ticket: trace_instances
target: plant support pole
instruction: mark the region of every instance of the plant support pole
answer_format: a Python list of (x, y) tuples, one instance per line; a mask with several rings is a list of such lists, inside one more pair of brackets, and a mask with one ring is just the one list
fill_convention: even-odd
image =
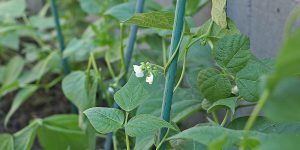
[[(125, 68), (126, 68), (125, 72), (127, 72), (128, 68), (129, 68), (130, 62), (132, 55), (134, 47), (135, 41), (136, 41), (136, 37), (138, 29), (138, 26), (132, 24), (130, 33), (129, 38), (126, 49), (125, 50)], [(112, 145), (112, 139), (113, 133), (109, 133), (106, 138), (106, 140), (104, 144), (104, 150), (110, 150)], [(144, 1), (146, 0), (137, 0), (136, 9), (136, 13), (142, 13), (144, 8)], [(120, 82), (120, 83), (122, 86), (125, 85), (126, 81), (125, 80), (125, 75)], [(117, 108), (119, 107), (114, 101), (113, 108)]]
[[(54, 15), (55, 28), (57, 32), (57, 38), (58, 40), (61, 53), (61, 55), (62, 55), (65, 48), (64, 38), (61, 30), (61, 24), (60, 26), (59, 16), (56, 4), (56, 2), (55, 0), (51, 0), (51, 6), (53, 17)], [(64, 75), (68, 75), (70, 72), (68, 61), (67, 59), (62, 57), (62, 64), (64, 72)], [(72, 113), (76, 113), (77, 111), (76, 107), (72, 104), (71, 105), (71, 111)]]
[[(63, 37), (60, 24), (58, 11), (57, 8), (55, 0), (51, 0), (51, 5), (52, 11), (54, 18), (55, 24), (55, 28), (57, 32), (57, 36), (58, 40), (61, 53), (63, 54), (63, 52), (65, 48), (64, 38)], [(62, 60), (63, 70), (64, 68), (64, 73), (65, 75), (69, 74), (70, 70), (68, 64), (68, 62), (66, 58), (63, 58)]]
[[(170, 114), (172, 102), (173, 93), (176, 75), (177, 67), (178, 53), (177, 53), (174, 58), (169, 67), (166, 73), (166, 81), (165, 85), (163, 101), (162, 110), (162, 117), (165, 121), (169, 122), (170, 120)], [(184, 34), (183, 30), (184, 22), (184, 18), (185, 10), (186, 0), (177, 0), (175, 15), (175, 20), (174, 22), (172, 36), (170, 49), (169, 58), (173, 55), (180, 40), (181, 34)], [(164, 140), (163, 139), (167, 131), (167, 128), (162, 128), (160, 131), (160, 140)], [(166, 146), (165, 144), (162, 144), (160, 150), (165, 150)]]

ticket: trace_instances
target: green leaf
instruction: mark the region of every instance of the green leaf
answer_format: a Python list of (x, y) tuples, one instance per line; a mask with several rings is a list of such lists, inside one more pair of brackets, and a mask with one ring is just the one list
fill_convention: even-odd
[(165, 127), (165, 128), (169, 128), (175, 130), (176, 130), (171, 124), (157, 117), (151, 115), (145, 114), (141, 114), (143, 115), (138, 115), (130, 119), (128, 123), (126, 124), (125, 125), (125, 130), (128, 135), (133, 137), (138, 136), (146, 135), (147, 134), (151, 134), (155, 133), (158, 129)]
[(239, 71), (236, 75), (236, 83), (239, 91), (240, 97), (241, 95), (243, 99), (249, 102), (254, 102), (258, 101), (259, 97), (261, 93), (260, 92), (261, 76), (270, 72), (271, 70), (271, 68), (267, 65), (262, 62), (263, 61), (256, 60), (258, 61), (250, 60), (247, 65), (246, 67)]
[[(134, 109), (147, 99), (147, 98), (151, 96), (151, 92), (150, 88), (156, 84), (154, 83), (152, 85), (150, 85), (145, 81), (145, 77), (139, 78), (138, 78), (133, 74), (132, 74), (129, 79), (127, 83), (117, 92), (115, 93), (114, 98), (117, 104), (124, 110), (128, 112)], [(155, 74), (154, 76), (154, 82), (155, 82)]]
[(154, 133), (153, 135), (145, 135), (137, 136), (136, 139), (135, 143), (134, 150), (147, 150), (151, 148), (154, 143), (155, 137)]
[(124, 113), (120, 110), (113, 108), (97, 107), (93, 107), (95, 108), (91, 108), (84, 111), (84, 113), (87, 117), (92, 125), (95, 129), (97, 131), (104, 134), (112, 132), (122, 127), (122, 126), (124, 122)]
[[(178, 88), (174, 94), (174, 97), (171, 108), (171, 120), (174, 122), (179, 122), (188, 116), (197, 111), (201, 109), (201, 102), (203, 98), (202, 97), (197, 94), (199, 94), (196, 90), (190, 89), (186, 89)], [(159, 117), (161, 114), (162, 99), (163, 95), (163, 91), (158, 92), (156, 91), (157, 95), (153, 95), (146, 100), (138, 107), (136, 115), (137, 114), (150, 114)], [(163, 80), (162, 83), (161, 81), (162, 85), (161, 89), (163, 86)]]
[(18, 86), (20, 86), (18, 82), (14, 82), (6, 86), (0, 88), (0, 97), (1, 97), (12, 91), (16, 90), (16, 89), (20, 87)]
[(235, 73), (239, 71), (245, 67), (248, 61), (251, 57), (250, 47), (250, 43), (249, 38), (243, 35), (233, 35), (229, 36), (226, 36), (219, 40), (214, 47), (213, 51), (213, 55), (216, 61), (220, 66), (225, 68), (227, 70), (232, 73)]
[(9, 134), (3, 133), (5, 134), (0, 134), (0, 150), (14, 150), (14, 144), (13, 137)]
[(2, 36), (0, 40), (0, 45), (2, 45), (6, 47), (11, 49), (18, 50), (19, 48), (19, 44), (20, 42), (19, 37), (16, 32), (10, 32), (8, 33), (3, 34), (0, 36)]
[(198, 82), (201, 93), (203, 94), (206, 99), (212, 102), (222, 99), (228, 98), (231, 94), (231, 85), (230, 81), (227, 77), (227, 75), (223, 74), (219, 71), (213, 68), (209, 68), (199, 72), (198, 78)]
[(299, 93), (300, 87), (300, 80), (297, 78), (289, 78), (291, 79), (286, 79), (279, 82), (272, 92), (265, 106), (264, 110), (265, 116), (275, 121), (283, 122), (287, 121), (288, 122), (295, 122), (300, 121), (300, 117), (298, 114), (300, 113), (299, 109), (300, 105), (299, 96), (300, 98), (300, 91)]
[(300, 142), (299, 144), (300, 139), (299, 136), (295, 135), (281, 135), (283, 136), (278, 136), (267, 139), (260, 143), (259, 148), (258, 146), (257, 150), (294, 150), (299, 148), (300, 146)]
[(16, 56), (14, 57), (10, 60), (6, 66), (4, 78), (4, 82), (2, 87), (6, 86), (16, 81), (19, 76), (21, 73), (24, 67), (25, 63), (24, 59), (19, 56)]
[[(300, 132), (300, 123), (280, 123), (272, 121), (262, 116), (258, 116), (256, 120), (251, 129), (252, 131), (256, 131), (265, 133), (269, 133), (288, 134), (299, 134)], [(228, 126), (228, 128), (236, 130), (243, 130), (247, 121), (249, 118), (250, 117), (247, 116), (243, 117), (237, 118), (230, 122), (230, 123)]]
[(6, 116), (4, 121), (4, 125), (6, 126), (10, 118), (17, 109), (38, 89), (38, 87), (34, 85), (32, 86), (27, 86), (20, 90), (15, 97), (9, 111)]
[[(236, 25), (235, 24), (231, 19), (227, 18), (228, 22), (227, 28), (222, 28), (214, 22), (213, 21), (212, 26), (209, 33), (208, 38), (212, 39), (213, 40), (218, 39), (216, 40), (223, 38), (225, 36), (231, 35), (240, 34), (240, 32)], [(200, 26), (196, 34), (199, 36), (206, 34), (208, 31), (212, 20), (210, 18), (209, 20), (204, 23), (204, 24)]]
[(212, 104), (213, 105), (209, 107), (207, 111), (209, 112), (207, 113), (210, 113), (218, 109), (226, 107), (227, 108), (231, 110), (232, 114), (236, 113), (235, 112), (235, 109), (237, 105), (237, 97), (229, 97), (231, 98), (222, 99), (217, 101)]
[[(124, 22), (130, 24), (134, 24), (143, 27), (148, 27), (162, 29), (173, 30), (174, 16), (175, 14), (172, 12), (168, 12), (155, 11), (147, 13), (142, 13), (136, 14), (126, 21)], [(185, 32), (189, 32), (189, 28), (187, 24), (185, 24)]]
[(11, 0), (9, 1), (4, 1), (0, 2), (0, 16), (3, 17), (7, 17), (7, 18), (11, 17), (15, 18), (17, 17), (21, 17), (25, 12), (26, 7), (26, 3), (25, 0)]
[(97, 14), (101, 12), (102, 10), (103, 12), (103, 8), (104, 8), (108, 5), (108, 1), (106, 0), (99, 1), (95, 0), (79, 0), (81, 8), (87, 13), (90, 14)]
[(186, 15), (191, 16), (195, 15), (195, 12), (196, 14), (199, 10), (200, 9), (205, 6), (206, 3), (207, 5), (208, 1), (209, 0), (187, 0), (186, 13)]
[(83, 131), (79, 128), (78, 123), (78, 119), (79, 119), (77, 115), (56, 115), (44, 119), (43, 121), (43, 125), (38, 129), (38, 140), (43, 150), (64, 150), (68, 149), (77, 150), (83, 150), (88, 148), (88, 138)]
[(269, 86), (274, 87), (278, 81), (279, 81), (283, 78), (294, 76), (300, 74), (300, 65), (298, 64), (300, 60), (299, 42), (300, 40), (300, 29), (299, 29), (296, 31), (286, 39), (285, 40), (282, 47), (276, 60), (275, 67), (275, 71), (270, 80)]
[[(245, 134), (244, 131), (238, 130), (233, 130), (224, 128), (217, 126), (199, 126), (191, 128), (190, 128), (179, 133), (167, 139), (167, 140), (182, 139), (192, 140), (196, 142), (198, 142), (207, 146), (217, 146), (213, 144), (219, 143), (218, 147), (221, 146), (223, 150), (224, 149), (238, 149), (238, 147), (244, 134)], [(249, 132), (249, 137), (257, 139), (263, 139), (267, 138), (267, 135), (262, 133), (256, 132)], [(226, 139), (222, 139), (225, 137), (226, 135)]]
[[(84, 110), (94, 106), (95, 104), (95, 98), (96, 94), (95, 92), (97, 88), (97, 80), (94, 80), (93, 83), (89, 83), (89, 78), (86, 74), (85, 72), (80, 71), (77, 71), (73, 72), (64, 78), (62, 82), (62, 89), (66, 97), (79, 108), (80, 111), (84, 111)], [(89, 94), (89, 92), (92, 92), (92, 95)], [(89, 85), (89, 84), (92, 84), (90, 88)]]
[(227, 20), (226, 9), (226, 2), (228, 1), (224, 0), (212, 0), (212, 11), (211, 9), (212, 20), (217, 24), (223, 28), (226, 28), (227, 26), (227, 22), (226, 18)]
[(14, 145), (15, 150), (31, 150), (36, 137), (36, 135), (38, 128), (42, 125), (42, 121), (38, 119), (31, 123), (26, 127), (14, 134), (14, 138), (15, 146)]
[(54, 18), (52, 17), (47, 17), (37, 16), (33, 16), (29, 18), (29, 20), (32, 26), (40, 30), (44, 30), (46, 29), (53, 28), (55, 26), (54, 22)]
[(133, 2), (129, 2), (127, 3), (123, 3), (115, 6), (111, 8), (105, 12), (105, 15), (110, 15), (114, 17), (120, 21), (123, 22), (129, 19), (134, 15), (135, 11), (135, 3)]

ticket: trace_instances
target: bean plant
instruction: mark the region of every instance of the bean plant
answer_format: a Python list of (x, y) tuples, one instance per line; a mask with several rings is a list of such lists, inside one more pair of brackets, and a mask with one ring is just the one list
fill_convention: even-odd
[[(85, 14), (101, 17), (86, 26), (86, 29), (67, 29), (71, 26), (75, 28), (82, 21), (77, 18), (61, 19), (63, 32), (67, 43), (63, 51), (53, 50), (56, 40), (53, 18), (48, 16), (50, 1), (46, 3), (37, 16), (27, 17), (24, 13), (26, 5), (24, 0), (13, 0), (0, 3), (0, 18), (5, 18), (0, 23), (6, 26), (0, 28), (0, 33), (11, 42), (0, 42), (1, 46), (0, 56), (7, 65), (0, 65), (0, 94), (2, 98), (9, 93), (16, 93), (11, 107), (4, 120), (4, 124), (9, 128), (9, 120), (19, 107), (38, 90), (52, 90), (55, 85), (61, 86), (61, 91), (71, 104), (76, 107), (76, 114), (58, 114), (44, 118), (36, 118), (27, 126), (15, 133), (0, 133), (0, 150), (28, 150), (38, 143), (45, 150), (59, 150), (128, 149), (142, 150), (151, 149), (163, 150), (167, 149), (184, 150), (232, 150), (236, 149), (245, 150), (294, 150), (300, 147), (299, 129), (300, 65), (300, 30), (298, 24), (300, 5), (296, 6), (287, 20), (282, 45), (276, 58), (260, 58), (251, 53), (250, 38), (243, 34), (226, 13), (227, 0), (174, 0), (170, 7), (164, 7), (152, 0), (105, 0), (101, 1), (91, 0), (79, 0), (78, 6), (71, 13)], [(211, 18), (197, 27), (191, 18), (210, 2), (211, 4)], [(62, 59), (70, 66), (70, 71), (67, 75), (63, 73)], [(24, 34), (34, 41), (30, 44), (18, 39)], [(249, 107), (252, 111), (246, 116), (240, 117), (239, 112)], [(185, 126), (186, 119), (197, 120), (197, 125)], [(137, 31), (139, 26), (136, 40), (130, 41), (133, 30)], [(26, 60), (20, 54), (8, 50), (25, 51)], [(195, 114), (203, 114), (205, 119), (196, 118)], [(41, 51), (32, 52), (28, 50), (33, 47)], [(66, 1), (56, 4), (70, 4)], [(60, 12), (68, 18), (68, 13)], [(20, 41), (22, 48), (16, 47)], [(133, 54), (127, 52), (133, 49)]]

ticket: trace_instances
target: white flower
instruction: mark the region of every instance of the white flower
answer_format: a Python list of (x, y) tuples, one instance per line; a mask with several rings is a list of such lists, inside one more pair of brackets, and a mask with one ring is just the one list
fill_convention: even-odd
[(232, 89), (232, 93), (236, 95), (239, 93), (239, 90), (237, 86), (234, 86)]
[(114, 89), (111, 87), (109, 87), (108, 90), (109, 93), (114, 93)]
[(133, 64), (134, 70), (136, 77), (143, 77), (144, 75), (143, 71), (141, 67), (142, 66), (134, 65)]
[(151, 73), (150, 72), (149, 76), (146, 77), (146, 82), (148, 82), (150, 84), (154, 83), (153, 82), (153, 74)]

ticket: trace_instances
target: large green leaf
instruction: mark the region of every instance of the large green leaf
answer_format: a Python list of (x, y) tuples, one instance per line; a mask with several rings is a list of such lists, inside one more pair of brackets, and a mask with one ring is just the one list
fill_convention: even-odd
[(199, 72), (198, 78), (198, 82), (201, 93), (203, 94), (206, 99), (212, 102), (216, 101), (220, 99), (228, 98), (231, 94), (231, 85), (230, 81), (227, 77), (227, 75), (223, 74), (219, 71), (213, 68), (209, 68)]
[(211, 9), (212, 20), (217, 24), (223, 28), (226, 28), (227, 26), (227, 22), (226, 18), (227, 20), (226, 9), (226, 4), (227, 0), (212, 0), (212, 11)]
[(237, 105), (237, 97), (232, 97), (230, 98), (222, 99), (217, 101), (212, 104), (213, 105), (209, 107), (207, 111), (210, 113), (218, 109), (226, 107), (224, 108), (226, 108), (230, 109), (233, 115), (235, 113), (235, 109)]
[(6, 126), (10, 118), (17, 109), (38, 89), (38, 87), (34, 85), (32, 86), (27, 86), (20, 90), (15, 97), (9, 111), (6, 116), (5, 119), (4, 123), (5, 125)]
[(95, 129), (97, 131), (104, 134), (107, 133), (109, 133), (118, 129), (121, 128), (124, 122), (124, 113), (120, 110), (113, 108), (97, 107), (93, 107), (95, 108), (91, 108), (84, 111), (84, 113), (87, 117), (92, 125)]
[[(136, 14), (129, 19), (125, 21), (125, 23), (134, 24), (143, 27), (149, 27), (161, 29), (173, 30), (174, 19), (174, 15), (176, 15), (172, 12), (168, 12), (154, 11), (152, 12), (146, 13), (142, 13)], [(185, 32), (189, 32), (189, 28), (187, 24), (185, 26)]]
[(17, 79), (20, 75), (22, 71), (25, 64), (25, 63), (24, 59), (19, 56), (16, 56), (14, 57), (10, 60), (6, 66), (3, 82), (3, 86), (6, 86), (16, 81)]
[(299, 44), (300, 38), (300, 29), (299, 29), (296, 31), (286, 39), (285, 40), (277, 58), (275, 65), (275, 72), (272, 77), (270, 81), (271, 87), (274, 87), (277, 82), (284, 78), (292, 76), (299, 75), (300, 73), (300, 64), (299, 66), (300, 58), (300, 53), (299, 48), (300, 48)]
[(249, 38), (243, 35), (233, 35), (229, 36), (226, 36), (219, 40), (214, 47), (213, 51), (213, 55), (216, 61), (219, 65), (227, 70), (232, 73), (235, 73), (239, 71), (246, 66), (246, 65), (248, 61), (251, 57), (250, 47), (250, 43)]
[(26, 7), (26, 1), (24, 0), (11, 0), (7, 1), (4, 1), (0, 2), (0, 16), (3, 17), (20, 17), (24, 14)]
[[(84, 111), (84, 110), (94, 106), (95, 104), (95, 98), (96, 94), (95, 91), (97, 88), (97, 81), (95, 80), (94, 79), (93, 83), (89, 83), (90, 80), (88, 80), (89, 78), (86, 74), (85, 72), (80, 71), (77, 71), (73, 72), (64, 78), (62, 82), (62, 88), (65, 95), (68, 99), (78, 107), (80, 111)], [(89, 94), (89, 92), (92, 92), (92, 95)], [(89, 84), (92, 84), (90, 88), (89, 85)]]
[(38, 139), (40, 144), (44, 150), (64, 150), (68, 149), (77, 150), (82, 150), (87, 149), (88, 145), (88, 138), (83, 131), (79, 128), (78, 123), (78, 119), (79, 119), (77, 115), (55, 115), (57, 116), (52, 116), (44, 119), (43, 121), (43, 125), (38, 129)]
[(147, 150), (151, 148), (155, 141), (154, 142), (155, 138), (154, 140), (155, 136), (155, 134), (151, 135), (147, 135), (137, 136), (136, 139), (135, 143), (134, 150)]
[[(174, 97), (171, 108), (171, 120), (174, 122), (179, 122), (188, 116), (192, 114), (192, 113), (201, 109), (201, 102), (203, 98), (202, 98), (196, 90), (192, 89), (186, 89), (178, 88), (174, 94)], [(162, 99), (163, 95), (163, 91), (162, 91), (155, 93), (158, 95), (153, 95), (146, 100), (139, 106), (137, 110), (137, 114), (150, 114), (159, 117), (161, 114)], [(162, 82), (162, 86), (163, 84), (165, 82)]]
[(260, 94), (261, 94), (260, 89), (261, 80), (261, 76), (270, 72), (271, 70), (271, 68), (267, 65), (262, 62), (263, 61), (255, 60), (250, 60), (245, 68), (244, 68), (237, 73), (236, 78), (236, 83), (239, 91), (240, 97), (241, 95), (243, 99), (250, 102), (254, 102), (258, 101)]
[(154, 92), (151, 89), (152, 85), (154, 87), (157, 81), (155, 79), (156, 77), (154, 76), (154, 83), (151, 85), (147, 83), (146, 84), (145, 77), (139, 78), (138, 78), (133, 74), (132, 74), (129, 79), (127, 83), (114, 95), (114, 98), (116, 102), (122, 109), (126, 111), (130, 111), (134, 109), (147, 99), (147, 98), (151, 96), (151, 92)]
[[(216, 146), (226, 150), (238, 149), (238, 147), (240, 144), (241, 140), (244, 135), (244, 131), (238, 130), (233, 130), (224, 128), (217, 126), (198, 126), (186, 130), (175, 135), (166, 140), (183, 139), (192, 140), (196, 142), (198, 142), (205, 145), (209, 147), (214, 147)], [(264, 139), (268, 137), (266, 134), (257, 132), (250, 132), (249, 136), (252, 138), (259, 139)]]
[(0, 134), (0, 150), (14, 150), (14, 145), (13, 136), (12, 136), (9, 134)]
[(107, 7), (108, 3), (108, 0), (103, 0), (99, 1), (95, 0), (79, 0), (81, 8), (86, 12), (90, 14), (97, 14), (101, 12), (102, 10), (103, 12), (103, 8)]
[(36, 134), (38, 129), (42, 124), (42, 120), (37, 119), (37, 120), (34, 121), (29, 125), (23, 129), (14, 134), (14, 140), (15, 144), (14, 146), (15, 150), (31, 150), (36, 137)]
[[(300, 123), (278, 123), (270, 120), (264, 117), (260, 116), (256, 118), (256, 120), (251, 129), (251, 130), (265, 133), (269, 133), (288, 134), (299, 134), (300, 132)], [(228, 126), (228, 128), (236, 130), (243, 130), (249, 117), (247, 115), (246, 117), (242, 117), (234, 119)]]
[(127, 3), (123, 3), (115, 6), (111, 8), (105, 12), (105, 15), (110, 15), (116, 18), (120, 21), (125, 21), (132, 17), (134, 15), (135, 11), (135, 3), (133, 2), (129, 2)]
[(274, 89), (268, 100), (264, 109), (265, 115), (269, 118), (275, 121), (299, 122), (300, 120), (299, 112), (300, 103), (299, 99), (300, 95), (300, 79), (298, 78), (290, 78), (292, 79), (287, 79), (283, 80), (280, 82), (278, 84)]
[(297, 136), (293, 135), (281, 135), (283, 136), (273, 137), (268, 139), (261, 142), (257, 150), (295, 150), (299, 148), (300, 146), (300, 142), (299, 144), (300, 139), (298, 135)]
[(146, 114), (140, 114), (142, 115), (138, 115), (130, 119), (128, 123), (126, 124), (125, 125), (125, 130), (128, 135), (131, 136), (135, 137), (136, 136), (140, 136), (148, 134), (152, 134), (156, 132), (159, 129), (164, 127), (169, 128), (175, 130), (175, 128), (169, 123), (155, 116), (150, 115)]

